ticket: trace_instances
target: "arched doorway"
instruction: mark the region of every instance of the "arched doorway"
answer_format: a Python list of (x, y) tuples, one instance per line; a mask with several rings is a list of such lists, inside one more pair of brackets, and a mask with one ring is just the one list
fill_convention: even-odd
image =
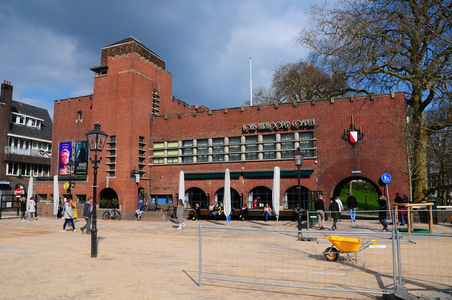
[[(231, 206), (233, 210), (236, 209), (240, 209), (241, 203), (241, 199), (239, 194), (235, 189), (231, 188)], [(214, 205), (217, 203), (224, 205), (223, 198), (224, 200), (224, 187), (217, 191), (214, 197)]]
[(199, 203), (201, 209), (208, 209), (208, 204), (207, 197), (204, 191), (198, 188), (194, 187), (189, 189), (185, 192), (186, 197), (187, 195), (187, 200), (185, 203), (185, 208), (194, 208), (196, 203)]
[(103, 207), (101, 208), (108, 207), (114, 207), (119, 208), (118, 201), (118, 196), (116, 192), (111, 188), (106, 188), (102, 190), (100, 194), (99, 207)]
[[(249, 193), (247, 201), (247, 205), (248, 209), (254, 209), (263, 210), (264, 207), (267, 202), (272, 208), (272, 190), (266, 187), (261, 186), (255, 188)], [(253, 203), (256, 198), (256, 200), (257, 204), (255, 208), (253, 207)]]
[(342, 202), (346, 205), (350, 190), (357, 199), (358, 203), (358, 210), (378, 210), (378, 205), (377, 200), (381, 193), (380, 187), (372, 181), (364, 177), (348, 177), (339, 182), (333, 189), (331, 197), (335, 197), (339, 196)]

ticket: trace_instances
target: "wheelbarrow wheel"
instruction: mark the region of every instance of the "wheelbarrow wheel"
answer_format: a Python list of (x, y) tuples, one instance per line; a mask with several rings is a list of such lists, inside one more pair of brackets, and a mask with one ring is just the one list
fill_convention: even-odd
[(330, 262), (337, 261), (339, 258), (339, 251), (337, 248), (333, 247), (330, 247), (325, 250), (324, 258), (325, 256), (326, 261), (332, 261)]

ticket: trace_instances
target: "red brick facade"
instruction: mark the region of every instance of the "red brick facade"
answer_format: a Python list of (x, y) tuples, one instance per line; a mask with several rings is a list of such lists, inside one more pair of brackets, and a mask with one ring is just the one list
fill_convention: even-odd
[[(102, 130), (115, 139), (114, 143), (109, 142), (100, 155), (102, 159), (98, 173), (98, 197), (106, 187), (116, 191), (122, 210), (131, 211), (136, 210), (138, 188), (143, 187), (153, 196), (166, 195), (175, 199), (178, 192), (179, 174), (182, 169), (186, 174), (199, 174), (198, 180), (186, 177), (185, 189), (198, 188), (209, 195), (209, 205), (213, 205), (213, 197), (224, 185), (224, 178), (208, 177), (215, 172), (224, 172), (226, 168), (237, 174), (231, 181), (231, 187), (246, 198), (252, 189), (260, 186), (272, 189), (273, 178), (244, 175), (254, 171), (272, 171), (276, 165), (283, 171), (292, 171), (296, 169), (292, 158), (282, 159), (278, 156), (274, 159), (265, 159), (194, 163), (183, 163), (181, 141), (277, 134), (312, 132), (313, 156), (305, 158), (302, 169), (309, 171), (301, 180), (301, 185), (310, 190), (321, 191), (328, 196), (337, 195), (340, 188), (351, 179), (363, 179), (372, 184), (378, 191), (383, 192), (384, 186), (379, 177), (385, 172), (392, 175), (391, 188), (393, 192), (409, 193), (405, 148), (402, 143), (405, 118), (405, 99), (403, 94), (381, 95), (325, 100), (213, 110), (191, 106), (172, 97), (172, 76), (164, 68), (165, 62), (134, 39), (128, 39), (124, 42), (134, 45), (126, 48), (123, 41), (112, 45), (102, 52), (102, 66), (93, 68), (96, 73), (93, 95), (55, 101), (53, 132), (53, 153), (57, 154), (60, 142), (86, 140), (85, 134), (98, 122)], [(295, 128), (291, 125), (287, 128), (275, 130), (244, 130), (242, 125), (266, 122), (290, 122), (307, 119), (316, 121), (314, 126)], [(178, 142), (176, 163), (153, 164), (155, 143)], [(77, 182), (72, 194), (92, 195), (93, 170), (90, 163), (87, 182)], [(350, 129), (352, 117), (357, 128), (362, 130), (364, 137), (353, 145), (343, 139), (344, 130)], [(297, 178), (293, 172), (290, 176), (281, 177), (281, 200), (288, 189), (297, 185)], [(49, 183), (38, 183), (39, 194), (54, 192)], [(140, 171), (141, 179), (138, 186), (130, 176), (133, 167)], [(58, 174), (58, 155), (52, 155), (52, 175)], [(83, 113), (82, 122), (76, 122), (78, 111)], [(154, 98), (157, 92), (159, 97), (157, 114)], [(209, 144), (209, 155), (211, 161), (213, 145)], [(259, 140), (259, 151), (262, 152), (263, 143)], [(241, 143), (242, 150), (247, 145)], [(352, 171), (362, 171), (353, 175)], [(61, 182), (60, 191), (64, 190)]]

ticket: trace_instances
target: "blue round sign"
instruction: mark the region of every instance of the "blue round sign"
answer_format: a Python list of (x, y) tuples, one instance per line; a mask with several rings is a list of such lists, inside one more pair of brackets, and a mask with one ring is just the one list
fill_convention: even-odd
[(386, 173), (382, 175), (381, 179), (383, 182), (384, 183), (389, 183), (391, 180), (391, 176), (388, 174)]

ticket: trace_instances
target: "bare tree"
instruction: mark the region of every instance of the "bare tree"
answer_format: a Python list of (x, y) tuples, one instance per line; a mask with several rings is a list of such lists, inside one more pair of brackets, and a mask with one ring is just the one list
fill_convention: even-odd
[(446, 194), (448, 190), (452, 188), (451, 182), (452, 176), (452, 123), (447, 120), (448, 115), (450, 115), (452, 109), (451, 105), (443, 101), (429, 108), (426, 114), (426, 124), (443, 122), (447, 124), (443, 129), (433, 130), (429, 133), (427, 153), (427, 167), (432, 175), (438, 176), (439, 180), (433, 181), (434, 185), (429, 188), (439, 192), (443, 205), (446, 205)]
[[(348, 86), (342, 92), (366, 93), (399, 90), (407, 92), (407, 105), (411, 119), (413, 145), (412, 150), (413, 163), (416, 167), (413, 178), (413, 200), (417, 202), (422, 200), (429, 194), (427, 177), (426, 156), (427, 139), (430, 132), (444, 128), (445, 122), (438, 122), (426, 125), (424, 117), (425, 109), (431, 104), (438, 101), (449, 101), (444, 95), (451, 91), (452, 69), (451, 63), (452, 47), (451, 37), (452, 27), (452, 0), (340, 0), (332, 10), (325, 6), (313, 6), (310, 12), (312, 17), (311, 28), (301, 30), (297, 38), (299, 43), (311, 50), (311, 58), (327, 72), (336, 74), (348, 82)], [(445, 120), (452, 120), (450, 113)]]
[[(270, 104), (269, 103), (298, 101), (325, 98), (341, 95), (343, 90), (346, 86), (346, 81), (339, 76), (333, 73), (327, 73), (313, 63), (300, 60), (293, 63), (280, 64), (274, 68), (273, 73), (271, 86), (268, 88), (261, 86), (253, 90), (253, 97), (255, 103)], [(249, 104), (249, 100), (245, 103)]]

